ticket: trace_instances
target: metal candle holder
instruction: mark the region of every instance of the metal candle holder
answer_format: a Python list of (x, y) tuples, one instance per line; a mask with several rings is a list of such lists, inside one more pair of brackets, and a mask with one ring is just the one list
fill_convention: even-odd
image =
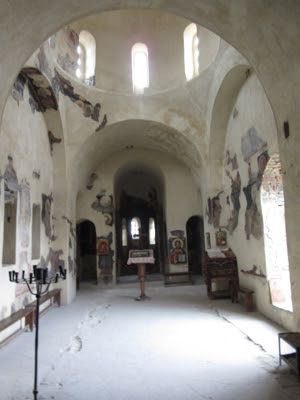
[[(36, 297), (36, 311), (35, 313), (36, 317), (35, 344), (35, 353), (34, 376), (34, 386), (33, 390), (34, 400), (37, 400), (37, 396), (38, 392), (37, 388), (38, 356), (38, 346), (39, 324), (39, 315), (40, 297), (46, 293), (47, 293), (51, 283), (56, 283), (60, 280), (66, 280), (66, 270), (59, 266), (59, 273), (52, 275), (48, 275), (48, 268), (37, 268), (37, 266), (33, 266), (33, 273), (29, 273), (28, 277), (25, 276), (25, 272), (23, 269), (22, 274), (20, 279), (19, 277), (19, 273), (15, 271), (9, 271), (9, 281), (19, 284), (26, 284), (30, 293)], [(35, 290), (30, 286), (35, 284)]]

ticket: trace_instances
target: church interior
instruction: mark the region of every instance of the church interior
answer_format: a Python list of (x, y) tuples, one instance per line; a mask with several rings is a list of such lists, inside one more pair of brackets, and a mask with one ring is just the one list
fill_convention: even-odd
[[(0, 353), (25, 340), (28, 318), (25, 314), (35, 300), (29, 285), (11, 282), (33, 274), (35, 266), (57, 277), (50, 285), (51, 294), (59, 289), (61, 310), (53, 306), (42, 320), (49, 318), (55, 326), (55, 314), (66, 313), (82, 299), (85, 306), (99, 296), (98, 301), (113, 303), (123, 290), (137, 292), (142, 281), (141, 264), (145, 265), (145, 285), (151, 293), (149, 301), (135, 303), (133, 313), (139, 314), (138, 307), (149, 311), (156, 295), (168, 303), (172, 314), (180, 298), (199, 295), (199, 308), (225, 307), (228, 313), (240, 306), (241, 315), (262, 317), (282, 330), (300, 335), (299, 203), (300, 105), (300, 56), (298, 40), (300, 32), (300, 3), (290, 0), (262, 0), (162, 1), (54, 0), (50, 3), (27, 0), (21, 4), (14, 0), (0, 4), (1, 59), (0, 130)], [(143, 251), (144, 261), (128, 262), (136, 250)], [(49, 296), (41, 312), (54, 302)], [(112, 399), (121, 396), (105, 393), (103, 398)], [(56, 274), (61, 270), (67, 273), (61, 281)], [(158, 392), (150, 399), (167, 397)], [(208, 392), (203, 398), (219, 399)], [(138, 393), (135, 398), (149, 398)], [(186, 399), (200, 398), (190, 394)]]

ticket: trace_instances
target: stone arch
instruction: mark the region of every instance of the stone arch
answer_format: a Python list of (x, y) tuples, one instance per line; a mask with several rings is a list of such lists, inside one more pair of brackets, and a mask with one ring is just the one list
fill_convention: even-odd
[(212, 110), (211, 121), (209, 155), (211, 162), (210, 176), (214, 178), (209, 180), (213, 182), (213, 186), (211, 189), (213, 192), (218, 191), (222, 187), (224, 170), (224, 151), (227, 127), (228, 121), (238, 94), (245, 81), (250, 73), (249, 65), (238, 65), (229, 70), (223, 79), (218, 89)]
[(145, 148), (165, 153), (172, 154), (190, 168), (195, 177), (199, 179), (202, 173), (202, 160), (199, 151), (191, 140), (177, 130), (159, 122), (146, 120), (130, 119), (108, 125), (97, 134), (90, 136), (79, 149), (73, 160), (72, 175), (72, 189), (76, 195), (80, 187), (84, 187), (95, 167), (100, 160), (110, 156), (113, 153), (131, 148)]

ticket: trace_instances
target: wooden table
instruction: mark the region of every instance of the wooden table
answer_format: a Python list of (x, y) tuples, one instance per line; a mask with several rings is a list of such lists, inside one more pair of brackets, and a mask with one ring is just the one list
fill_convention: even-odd
[[(281, 366), (281, 361), (283, 360), (297, 373), (299, 381), (300, 379), (300, 333), (298, 332), (288, 332), (284, 333), (279, 333), (278, 335), (279, 349), (279, 363)], [(285, 342), (294, 349), (290, 351), (292, 352), (284, 353), (283, 355), (281, 345), (281, 340)]]

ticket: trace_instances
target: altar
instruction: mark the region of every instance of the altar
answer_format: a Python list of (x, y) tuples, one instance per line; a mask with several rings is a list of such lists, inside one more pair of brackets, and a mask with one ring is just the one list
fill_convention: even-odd
[(145, 282), (146, 264), (154, 264), (155, 262), (153, 251), (153, 249), (147, 249), (143, 250), (129, 250), (129, 255), (128, 259), (127, 264), (138, 264), (139, 266), (140, 292), (141, 290), (140, 296), (135, 300), (144, 300), (148, 298), (145, 293)]

